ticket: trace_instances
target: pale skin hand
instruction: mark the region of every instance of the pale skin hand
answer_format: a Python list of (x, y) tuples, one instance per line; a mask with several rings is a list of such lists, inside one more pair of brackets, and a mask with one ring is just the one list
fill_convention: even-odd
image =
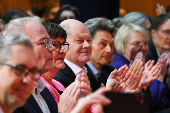
[(139, 92), (143, 89), (141, 88), (144, 88), (146, 92), (147, 88), (151, 81), (156, 80), (159, 76), (160, 75), (159, 71), (161, 64), (161, 62), (159, 62), (154, 66), (153, 67), (154, 63), (154, 60), (150, 61), (148, 61), (145, 66), (145, 71), (144, 69), (143, 74), (138, 87), (137, 90), (137, 92)]
[(80, 80), (81, 82), (81, 86), (80, 87), (82, 92), (86, 94), (85, 95), (91, 94), (92, 91), (90, 85), (90, 81), (88, 80), (88, 76), (86, 74), (82, 73), (81, 76)]
[(166, 12), (164, 6), (159, 4), (158, 2), (156, 11), (158, 16), (162, 14), (165, 14)]
[(65, 90), (60, 97), (60, 102), (59, 100), (58, 106), (59, 112), (66, 113), (71, 113), (69, 112), (73, 109), (77, 102), (78, 101), (81, 90), (82, 89), (78, 86), (80, 86), (80, 82), (79, 81), (75, 81), (77, 82), (74, 82), (65, 89)]
[(103, 88), (98, 89), (96, 92), (95, 92), (85, 97), (79, 99), (78, 103), (77, 104), (71, 112), (72, 113), (91, 113), (91, 109), (90, 111), (92, 105), (96, 103), (98, 103), (102, 105), (103, 106), (107, 105), (111, 103), (111, 101), (103, 95), (103, 93), (111, 91), (111, 89)]
[(167, 53), (163, 53), (160, 57), (158, 61), (161, 62), (160, 73), (160, 75), (157, 80), (160, 80), (158, 81), (163, 82), (165, 74), (166, 74), (167, 68), (169, 61)]
[(121, 66), (117, 72), (117, 69), (116, 69), (112, 72), (111, 72), (110, 76), (109, 76), (106, 84), (106, 88), (110, 88), (113, 90), (111, 91), (118, 92), (125, 92), (126, 87), (128, 86), (130, 82), (132, 77), (130, 77), (131, 74), (129, 70), (128, 72), (129, 68), (126, 66), (122, 66), (122, 68)]
[(130, 68), (132, 78), (131, 83), (127, 86), (127, 90), (129, 91), (136, 90), (136, 89), (138, 86), (140, 82), (144, 68), (143, 65), (143, 61), (140, 59), (136, 59), (132, 64)]

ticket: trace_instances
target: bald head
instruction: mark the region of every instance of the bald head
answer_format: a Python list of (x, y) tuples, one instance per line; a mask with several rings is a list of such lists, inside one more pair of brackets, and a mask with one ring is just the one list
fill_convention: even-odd
[[(65, 30), (66, 30), (68, 37), (69, 39), (69, 35), (71, 35), (72, 34), (74, 29), (79, 29), (81, 30), (83, 28), (84, 29), (88, 30), (86, 26), (81, 22), (77, 20), (73, 19), (69, 19), (62, 21), (60, 24), (60, 26)], [(81, 28), (81, 29), (80, 29), (80, 28)]]
[(67, 37), (66, 41), (70, 44), (69, 49), (66, 54), (66, 56), (65, 58), (75, 64), (79, 66), (79, 67), (83, 67), (87, 61), (88, 62), (90, 60), (91, 48), (91, 38), (90, 33), (86, 26), (81, 22), (77, 20), (72, 19), (68, 19), (64, 21), (59, 25), (65, 29), (67, 33)]

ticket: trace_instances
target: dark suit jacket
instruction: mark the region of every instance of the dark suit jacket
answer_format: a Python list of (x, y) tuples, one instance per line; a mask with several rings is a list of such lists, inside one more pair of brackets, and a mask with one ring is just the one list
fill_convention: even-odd
[(76, 77), (74, 73), (69, 66), (65, 63), (65, 68), (60, 70), (55, 74), (54, 79), (58, 81), (66, 88), (73, 82), (74, 82)]
[[(41, 109), (36, 101), (32, 95), (31, 95), (26, 102), (26, 104), (22, 107), (19, 108), (14, 111), (14, 113), (43, 113)], [(46, 102), (49, 109), (51, 113), (58, 113), (58, 107), (56, 102), (54, 98), (48, 89), (45, 87), (43, 91), (40, 93), (42, 97), (43, 97)]]
[[(92, 89), (92, 93), (93, 92), (100, 88), (101, 86), (100, 82), (96, 80), (96, 79), (91, 71), (91, 70), (87, 64), (85, 64), (85, 68), (86, 66), (88, 73), (87, 71), (87, 75), (89, 78), (90, 84)], [(105, 85), (106, 85), (107, 79), (112, 71), (114, 70), (114, 68), (108, 65), (106, 65), (102, 67), (101, 70), (102, 71), (99, 77), (100, 77), (101, 80), (102, 78), (101, 82)]]
[(155, 45), (154, 44), (152, 38), (148, 43), (148, 52), (145, 59), (146, 61), (146, 62), (150, 60), (155, 60), (155, 64), (157, 62), (158, 58), (158, 56)]

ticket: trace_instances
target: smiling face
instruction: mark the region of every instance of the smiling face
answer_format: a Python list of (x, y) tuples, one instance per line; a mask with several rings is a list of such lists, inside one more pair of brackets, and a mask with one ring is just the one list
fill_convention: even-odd
[[(34, 86), (34, 80), (30, 79), (29, 77), (31, 73), (28, 74), (27, 77), (18, 77), (15, 72), (15, 69), (9, 66), (3, 65), (0, 69), (0, 88), (1, 92), (0, 99), (1, 105), (8, 106), (10, 109), (10, 107), (14, 107), (15, 109), (24, 105), (28, 97), (30, 96)], [(34, 53), (33, 52), (28, 46), (20, 45), (12, 45), (11, 48), (12, 52), (12, 56), (11, 59), (6, 62), (6, 63), (10, 64), (21, 65), (21, 64), (26, 66), (29, 69), (31, 69), (36, 66), (36, 62)]]
[(97, 31), (92, 42), (92, 50), (90, 62), (98, 69), (99, 69), (103, 66), (108, 64), (109, 57), (111, 54), (114, 46), (114, 42), (113, 39), (112, 34), (107, 31)]
[[(59, 69), (63, 69), (65, 67), (64, 60), (66, 53), (66, 51), (53, 51), (53, 64), (55, 68)], [(52, 40), (57, 41), (61, 43), (62, 45), (65, 41), (65, 39), (60, 37), (58, 37)]]
[(126, 59), (130, 61), (134, 59), (134, 58), (138, 52), (142, 51), (144, 57), (146, 57), (146, 55), (148, 51), (148, 47), (147, 43), (148, 41), (146, 37), (140, 33), (135, 31), (130, 34), (130, 39), (129, 39), (125, 48), (125, 54), (123, 55)]
[[(46, 31), (46, 30), (43, 26), (43, 25), (36, 21), (28, 21), (26, 25), (26, 30), (28, 31), (28, 35), (30, 38), (31, 42), (37, 42), (35, 43), (33, 43), (34, 49), (36, 55), (37, 61), (37, 68), (42, 71), (45, 72), (46, 72), (53, 69), (53, 63), (52, 65), (53, 60), (53, 56), (52, 52), (53, 52), (55, 48), (54, 47), (51, 43), (49, 43), (47, 48), (45, 48), (44, 40), (46, 40), (44, 39), (50, 40), (49, 36)], [(40, 42), (42, 43), (37, 43), (39, 42)]]
[(70, 33), (71, 32), (67, 37), (66, 43), (67, 41), (70, 45), (69, 44), (69, 49), (66, 54), (66, 59), (67, 59), (80, 67), (83, 67), (87, 61), (88, 62), (90, 60), (91, 50), (92, 49), (91, 44), (91, 37), (89, 32), (87, 28), (84, 24), (79, 22), (80, 21), (73, 20), (69, 21), (72, 22), (72, 27), (70, 24), (70, 31), (71, 29)]
[(170, 49), (170, 19), (168, 19), (165, 23), (160, 26), (158, 30), (152, 30), (152, 33), (153, 41), (160, 54), (161, 54), (166, 51), (169, 51)]

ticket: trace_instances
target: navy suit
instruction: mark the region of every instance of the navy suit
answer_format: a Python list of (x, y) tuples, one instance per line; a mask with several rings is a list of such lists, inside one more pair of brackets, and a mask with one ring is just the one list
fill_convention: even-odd
[[(22, 107), (19, 108), (14, 111), (14, 113), (43, 113), (41, 109), (36, 101), (32, 95), (31, 95), (26, 102), (26, 104)], [(44, 99), (45, 100), (48, 107), (51, 113), (58, 113), (58, 107), (56, 102), (54, 98), (48, 89), (45, 87), (41, 93), (40, 92), (41, 95)]]

